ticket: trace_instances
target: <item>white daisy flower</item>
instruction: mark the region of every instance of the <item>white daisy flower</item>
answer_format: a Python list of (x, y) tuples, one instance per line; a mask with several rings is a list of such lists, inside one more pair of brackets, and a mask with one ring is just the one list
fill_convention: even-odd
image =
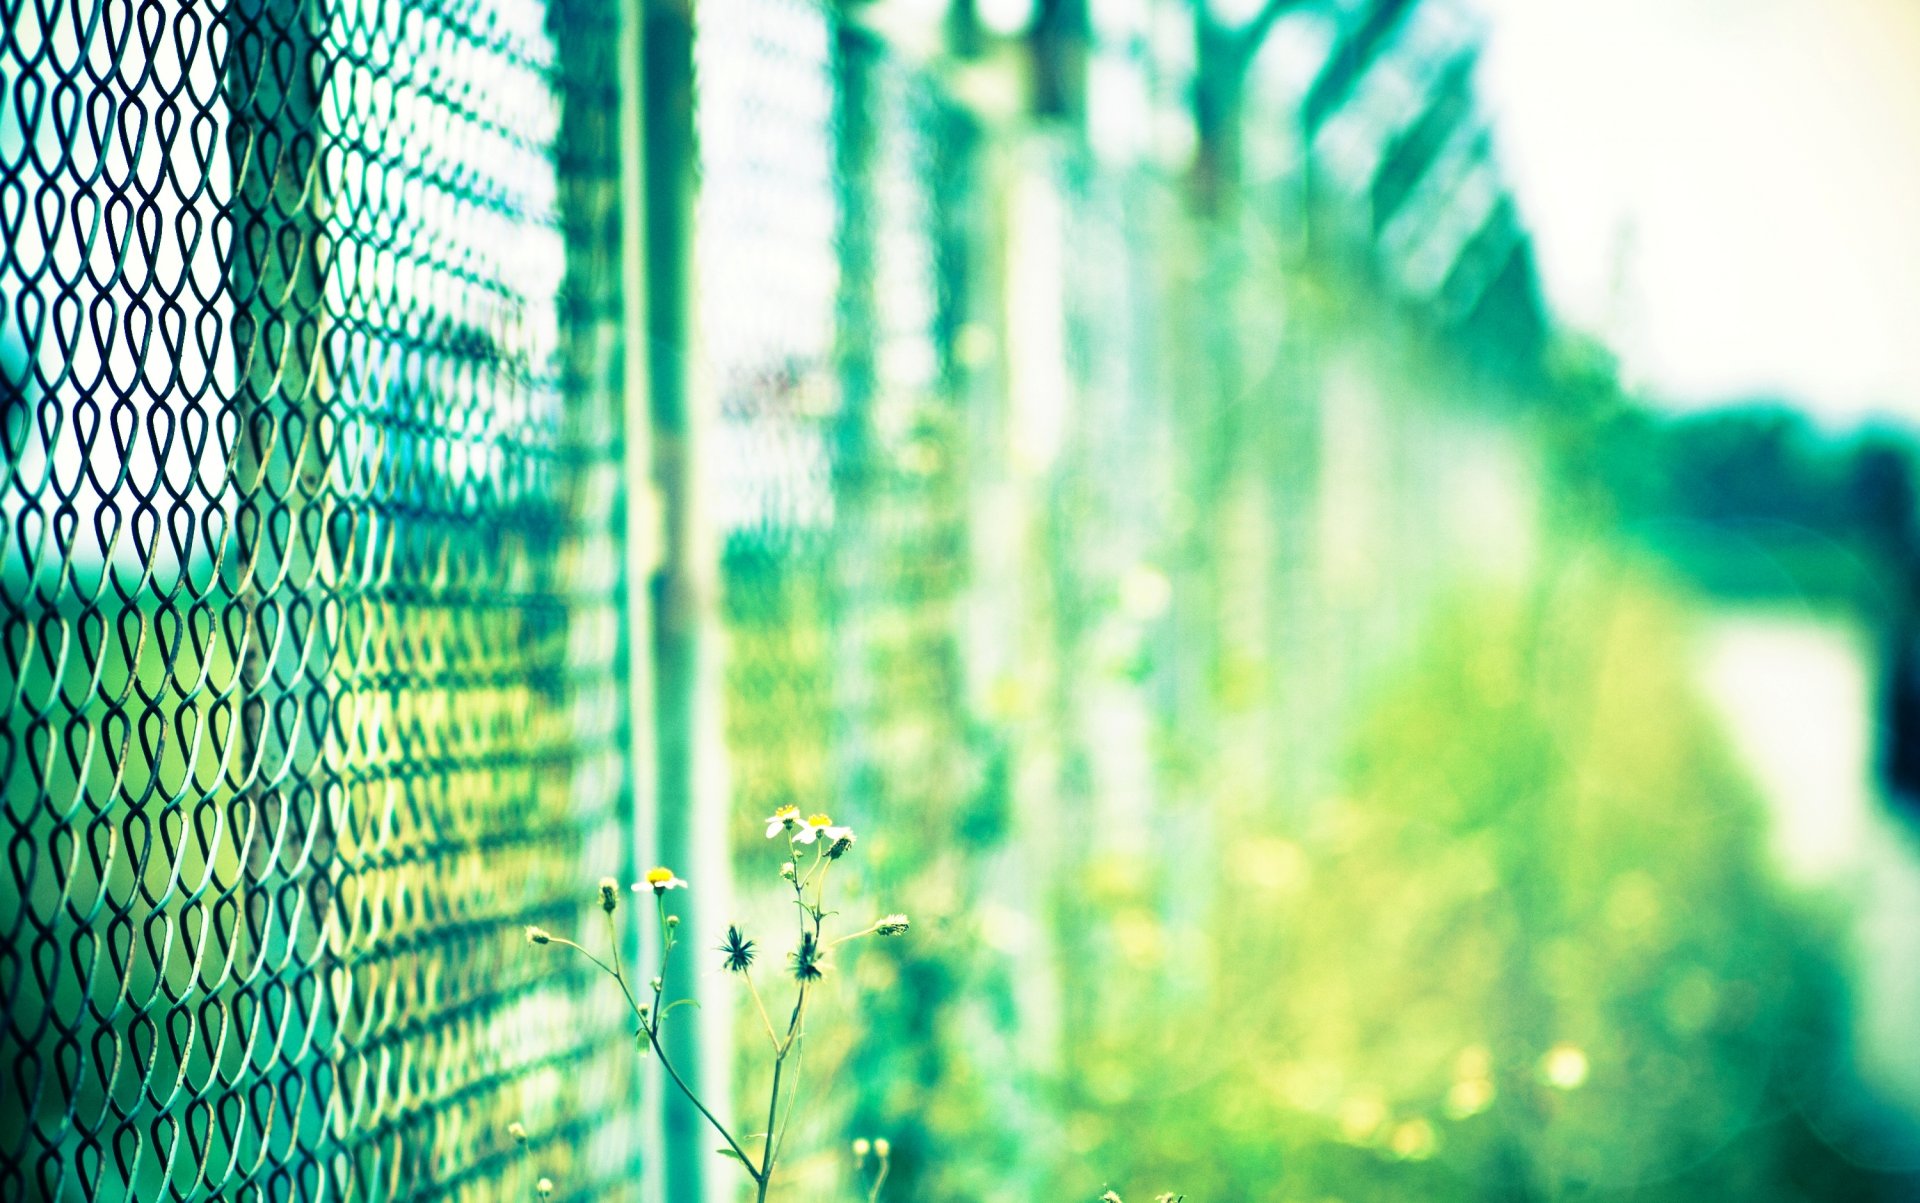
[[(779, 808), (767, 820), (766, 836), (771, 839), (784, 832), (803, 832), (808, 825), (800, 816), (797, 806), (788, 805)], [(803, 837), (803, 842), (811, 842), (812, 836), (808, 834)]]
[(688, 883), (674, 874), (671, 869), (661, 866), (649, 870), (645, 875), (643, 881), (634, 883), (630, 888), (636, 892), (650, 890), (659, 895), (670, 889), (687, 888)]
[(800, 829), (793, 838), (800, 843), (810, 844), (823, 837), (830, 843), (835, 843), (851, 834), (852, 827), (833, 824), (831, 817), (824, 813), (816, 813), (808, 817), (800, 823)]

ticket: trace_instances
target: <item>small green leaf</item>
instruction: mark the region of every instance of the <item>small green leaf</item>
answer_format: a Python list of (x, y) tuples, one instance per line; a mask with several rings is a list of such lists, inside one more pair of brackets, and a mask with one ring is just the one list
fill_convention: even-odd
[(682, 1005), (687, 1005), (700, 1006), (698, 1000), (691, 998), (683, 998), (675, 1001), (661, 1010), (661, 1017), (663, 1018), (674, 1009)]
[(737, 1161), (744, 1165), (747, 1164), (745, 1158), (740, 1154), (731, 1148), (723, 1146), (716, 1150), (719, 1154)]

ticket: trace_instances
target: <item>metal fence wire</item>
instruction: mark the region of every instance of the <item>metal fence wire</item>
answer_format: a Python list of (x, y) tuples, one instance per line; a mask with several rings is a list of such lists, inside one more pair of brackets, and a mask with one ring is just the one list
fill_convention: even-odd
[[(1438, 476), (1446, 453), (1419, 422), (1370, 402), (1375, 341), (1315, 340), (1334, 299), (1277, 284), (1305, 263), (1359, 261), (1420, 338), (1510, 349), (1538, 330), (1528, 251), (1463, 83), (1475, 37), (1448, 0), (1268, 6), (1273, 53), (1260, 59), (1184, 4), (1041, 4), (1017, 54), (961, 3), (913, 37), (871, 22), (897, 6), (761, 0), (0, 0), (0, 656), (5, 657), (0, 890), (0, 1199), (522, 1198), (539, 1172), (566, 1198), (713, 1197), (690, 1110), (643, 1106), (617, 998), (564, 959), (528, 954), (518, 924), (581, 931), (596, 880), (654, 847), (703, 886), (724, 878), (728, 833), (784, 804), (833, 810), (870, 833), (851, 878), (915, 917), (915, 939), (859, 978), (860, 1032), (818, 1052), (846, 1073), (809, 1139), (893, 1132), (893, 1192), (936, 1200), (1045, 1188), (1125, 1079), (1131, 1014), (1205, 977), (1182, 953), (1223, 895), (1163, 869), (1214, 844), (1207, 820), (1317, 793), (1357, 662), (1421, 603), (1368, 577), (1436, 541), (1427, 484), (1344, 495), (1321, 480)], [(996, 71), (1035, 120), (996, 118)], [(1092, 883), (1100, 903), (1053, 898), (1058, 882)], [(512, 1120), (537, 1135), (532, 1159), (515, 1154)], [(1216, 129), (1211, 102), (1259, 117)], [(679, 905), (721, 907), (723, 883)]]
[[(976, 931), (941, 889), (973, 899), (986, 839), (975, 744), (981, 737), (966, 704), (962, 639), (969, 566), (966, 377), (953, 356), (969, 298), (966, 220), (974, 204), (973, 124), (930, 75), (830, 8), (793, 0), (744, 0), (718, 7), (699, 30), (702, 340), (716, 394), (721, 613), (727, 637), (724, 704), (732, 814), (765, 815), (784, 805), (831, 812), (866, 833), (851, 886), (916, 914), (951, 917), (919, 929), (919, 943), (848, 975), (860, 1018), (852, 1034), (823, 1023), (809, 1046), (822, 1075), (850, 1085), (809, 1105), (816, 1147), (843, 1147), (843, 1137), (885, 1130), (895, 1150), (890, 1193), (934, 1199), (1006, 1186), (1018, 1149), (980, 1134), (968, 1158), (935, 1147), (954, 1132), (933, 1116), (978, 1113), (1007, 1073), (930, 1033), (971, 1023), (986, 1037), (1002, 1035)], [(745, 894), (765, 867), (755, 848), (739, 864)], [(804, 1198), (831, 1189), (803, 1167), (793, 1172)], [(948, 1164), (938, 1185), (926, 1178), (921, 1163), (940, 1154)]]
[(489, 1198), (528, 1189), (506, 1125), (518, 1118), (542, 1136), (538, 1163), (578, 1197), (626, 1189), (634, 1170), (629, 1059), (600, 1055), (625, 1037), (605, 993), (518, 948), (515, 921), (574, 924), (587, 863), (619, 865), (627, 790), (614, 525), (618, 509), (617, 313), (613, 59), (594, 0), (557, 15), (537, 0), (230, 0), (16, 0), (0, 33), (0, 644), (5, 660), (0, 968), (0, 1198)]

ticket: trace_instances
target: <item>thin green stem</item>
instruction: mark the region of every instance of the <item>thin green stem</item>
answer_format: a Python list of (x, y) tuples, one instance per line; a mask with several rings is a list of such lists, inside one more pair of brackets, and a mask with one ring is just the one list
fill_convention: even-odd
[[(776, 1035), (759, 994), (749, 978), (749, 985), (775, 1047), (775, 1055), (757, 1183), (756, 1203), (763, 1203), (770, 1187), (785, 1129), (792, 1121), (794, 1092), (790, 1086), (786, 1120), (781, 1119), (781, 1083), (788, 1055), (794, 1052), (802, 1030), (809, 983), (800, 981), (784, 1041)], [(810, 919), (814, 943), (818, 945), (821, 907), (818, 903), (818, 891), (814, 907), (807, 906), (805, 888), (821, 865), (827, 863), (823, 849), (816, 847), (814, 862), (803, 875), (799, 870), (799, 851), (791, 836), (788, 845), (789, 879), (794, 891), (802, 938), (806, 938)]]
[(803, 886), (811, 880), (814, 872), (818, 871), (823, 863), (830, 863), (825, 856), (826, 848), (816, 839), (814, 847), (815, 857), (814, 862), (809, 867), (803, 879), (798, 882), (796, 886)]
[(559, 936), (549, 936), (549, 942), (576, 950), (585, 956), (603, 971), (617, 978), (619, 974), (614, 968), (577, 943)]
[(764, 1197), (764, 1185), (745, 1151), (729, 1130), (706, 1106), (679, 1073), (659, 1038), (659, 1031), (663, 1016), (659, 1005), (674, 942), (672, 930), (666, 922), (663, 891), (655, 890), (656, 914), (661, 935), (662, 958), (659, 972), (654, 978), (652, 1007), (650, 1011), (640, 1009), (625, 985), (623, 976), (614, 971), (629, 1001), (641, 1019), (642, 1029), (661, 1064), (678, 1089), (726, 1142), (745, 1170), (761, 1187)]
[(655, 890), (656, 912), (662, 951), (660, 967), (653, 980), (652, 1023), (657, 1028), (662, 1018), (660, 1007), (666, 973), (668, 969), (675, 940), (671, 928), (667, 925), (664, 904), (664, 891)]
[(780, 1096), (780, 1080), (787, 1055), (793, 1048), (796, 1037), (800, 1029), (808, 994), (807, 982), (800, 983), (786, 1039), (779, 1049), (774, 1062), (772, 1083), (769, 1096), (767, 1125), (764, 1133), (759, 1177), (757, 1203), (763, 1203), (770, 1183), (776, 1158), (776, 1134)]
[(766, 1131), (763, 1135), (759, 1181), (758, 1200), (764, 1201), (771, 1178), (775, 1153), (775, 1129), (780, 1080), (785, 1058), (783, 1054), (775, 1058)]
[[(677, 1071), (657, 1036), (658, 1016), (646, 1030), (650, 1044), (670, 1077), (686, 1098), (726, 1141), (749, 1175), (758, 1183), (763, 1176), (755, 1170), (753, 1164), (729, 1130), (710, 1112)], [(760, 1196), (764, 1199), (764, 1184)]]
[(808, 995), (808, 985), (803, 982), (800, 986), (793, 1017), (790, 1023), (789, 1030), (780, 1048), (779, 1055), (783, 1060), (804, 1031), (801, 1021)]
[(798, 868), (798, 862), (799, 856), (797, 846), (790, 839), (789, 846), (789, 862), (792, 869), (789, 879), (793, 887), (796, 898), (796, 905), (802, 910), (802, 922), (804, 925), (805, 904), (803, 890), (803, 884)]
[(865, 929), (838, 938), (824, 946), (828, 949), (836, 947), (851, 940), (873, 934), (878, 931), (880, 924), (879, 920)]
[(780, 1040), (771, 1023), (769, 1014), (766, 1009), (751, 975), (750, 967), (742, 971), (752, 998), (761, 1017), (773, 1048), (777, 1051), (780, 1046)]
[(824, 897), (826, 880), (832, 864), (832, 860), (825, 860), (817, 867), (820, 875), (820, 879), (816, 886), (814, 920), (816, 938), (820, 933), (821, 913), (824, 909)]
[(777, 1161), (783, 1150), (785, 1137), (791, 1129), (799, 1091), (802, 1071), (804, 1067), (804, 1039), (794, 1046), (794, 1068), (790, 1078), (785, 1116), (782, 1120), (774, 1144), (774, 1155)]
[(610, 910), (605, 912), (609, 930), (612, 965), (611, 971), (625, 998), (636, 1017), (640, 1016), (640, 1008), (624, 977), (620, 960), (618, 931), (614, 919), (613, 914)]

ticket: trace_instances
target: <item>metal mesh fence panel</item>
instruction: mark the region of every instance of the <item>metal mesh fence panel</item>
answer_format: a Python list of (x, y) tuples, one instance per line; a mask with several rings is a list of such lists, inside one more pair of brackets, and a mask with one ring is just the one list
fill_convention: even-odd
[[(969, 996), (987, 1010), (995, 1001), (955, 983), (975, 971), (974, 933), (962, 906), (993, 824), (984, 826), (961, 655), (969, 565), (966, 412), (954, 355), (971, 244), (959, 224), (982, 197), (969, 192), (972, 122), (924, 71), (900, 61), (880, 39), (822, 5), (771, 1), (740, 10), (709, 9), (697, 43), (702, 222), (697, 260), (702, 354), (721, 428), (716, 503), (724, 546), (721, 601), (726, 629), (726, 739), (735, 819), (791, 804), (850, 822), (864, 832), (850, 896), (948, 916), (911, 952), (852, 967), (835, 1007), (858, 1010), (858, 1032), (821, 1021), (808, 1053), (823, 1080), (862, 1084), (812, 1112), (811, 1146), (842, 1147), (842, 1133), (884, 1130), (893, 1136), (896, 1190), (916, 1192), (934, 1133), (975, 1128), (981, 1092), (959, 1086), (980, 1064), (959, 1045), (927, 1037), (960, 1030), (975, 1018), (956, 1013)], [(831, 1188), (831, 1163), (796, 1167), (807, 1198)], [(740, 862), (743, 903), (756, 893), (765, 864), (750, 855)], [(965, 1180), (965, 1167), (945, 1166), (948, 1180)], [(926, 1112), (925, 1128), (902, 1120)]]
[[(1047, 1189), (1098, 1147), (1103, 1110), (1145, 1094), (1132, 1016), (1210, 988), (1205, 932), (1229, 900), (1200, 865), (1243, 823), (1326, 788), (1346, 701), (1421, 599), (1381, 580), (1417, 560), (1440, 429), (1363, 371), (1397, 335), (1319, 307), (1291, 222), (1357, 238), (1384, 290), (1439, 295), (1459, 322), (1485, 310), (1516, 251), (1498, 205), (1451, 209), (1414, 185), (1442, 142), (1474, 179), (1486, 158), (1422, 63), (1448, 55), (1383, 37), (1404, 3), (1345, 6), (1325, 65), (1268, 84), (1189, 6), (1041, 5), (1024, 35), (991, 34), (960, 4), (943, 17), (793, 0), (617, 7), (608, 0), (0, 0), (0, 441), (0, 648), (7, 662), (0, 918), (0, 1197), (486, 1197), (527, 1187), (505, 1125), (521, 1119), (563, 1195), (632, 1197), (655, 1120), (637, 1112), (616, 994), (518, 943), (519, 922), (579, 932), (593, 881), (647, 845), (698, 879), (700, 907), (728, 904), (716, 833), (791, 803), (862, 827), (850, 890), (915, 914), (915, 940), (845, 968), (861, 1026), (815, 1039), (820, 1080), (853, 1083), (810, 1114), (809, 1148), (889, 1132), (897, 1193), (935, 1200)], [(1280, 166), (1260, 190), (1241, 189), (1242, 162), (1312, 150), (1319, 183)], [(830, 1193), (839, 1172), (828, 1156), (792, 1162), (796, 1191)], [(1259, 99), (1273, 127), (1244, 146), (1225, 107)], [(692, 1192), (705, 1150), (683, 1140), (663, 1180)], [(716, 653), (724, 675), (721, 740), (704, 704)], [(1374, 79), (1383, 46), (1421, 61)], [(644, 49), (608, 34), (644, 11)]]
[[(9, 5), (0, 46), (0, 439), (0, 639), (6, 666), (0, 941), (0, 1195), (9, 1198), (488, 1198), (525, 1189), (506, 1124), (519, 1118), (540, 1137), (541, 1170), (583, 1196), (623, 1179), (638, 1154), (618, 1133), (632, 1092), (604, 1045), (622, 1038), (609, 997), (522, 954), (515, 922), (569, 920), (623, 845), (625, 781), (615, 578), (604, 555), (619, 485), (609, 321), (611, 133), (591, 116), (606, 63), (564, 71), (540, 3), (234, 0), (226, 5), (54, 0)], [(610, 19), (583, 3), (570, 22)]]
[[(1444, 573), (1418, 554), (1435, 539), (1424, 480), (1446, 428), (1405, 397), (1390, 412), (1367, 368), (1399, 380), (1429, 316), (1339, 315), (1314, 290), (1361, 261), (1386, 295), (1400, 287), (1396, 247), (1346, 229), (1373, 175), (1307, 180), (1298, 156), (1324, 121), (1329, 145), (1378, 149), (1399, 127), (1353, 130), (1345, 97), (1383, 46), (1401, 4), (1369, 5), (1274, 35), (1296, 43), (1255, 72), (1260, 34), (1215, 28), (1191, 6), (1041, 6), (1020, 35), (989, 34), (960, 7), (945, 21), (771, 1), (702, 12), (700, 102), (702, 354), (721, 421), (728, 746), (735, 820), (792, 803), (871, 830), (860, 860), (869, 885), (922, 918), (911, 949), (851, 970), (863, 1029), (824, 1053), (850, 1088), (821, 1120), (823, 1140), (888, 1131), (897, 1152), (892, 1189), (932, 1200), (1050, 1189), (1080, 1156), (1111, 1145), (1097, 1118), (1149, 1094), (1136, 1016), (1203, 1003), (1220, 973), (1206, 936), (1233, 901), (1210, 867), (1237, 830), (1299, 814), (1328, 789), (1348, 709)], [(1244, 188), (1242, 132), (1271, 163), (1260, 190)], [(1306, 255), (1309, 196), (1337, 217)], [(1396, 219), (1426, 229), (1437, 206), (1416, 196)], [(1395, 51), (1423, 62), (1440, 52), (1413, 41)], [(1459, 248), (1437, 240), (1431, 277)], [(1241, 131), (1248, 96), (1268, 106)]]
[[(985, 196), (973, 190), (976, 128), (932, 77), (866, 33), (849, 29), (842, 34), (838, 64), (842, 186), (849, 200), (842, 236), (840, 367), (847, 393), (836, 475), (841, 498), (832, 572), (837, 731), (836, 804), (854, 807), (876, 826), (869, 867), (875, 895), (927, 919), (914, 946), (859, 967), (865, 1025), (848, 1052), (850, 1074), (864, 1086), (849, 1102), (848, 1132), (891, 1132), (900, 1190), (927, 1198), (1019, 1187), (1020, 1141), (994, 1135), (993, 1094), (1009, 1075), (1005, 1061), (975, 1053), (1007, 1035), (1003, 966), (980, 943), (982, 881), (1006, 832), (999, 799), (979, 767), (989, 757), (969, 694), (964, 657), (973, 539), (966, 380), (956, 354), (970, 299), (968, 274), (979, 245), (964, 224)], [(949, 1142), (964, 1130), (978, 1143), (964, 1156)]]
[(787, 803), (817, 809), (830, 781), (831, 684), (824, 573), (836, 511), (832, 463), (844, 406), (835, 355), (842, 197), (836, 178), (834, 24), (812, 4), (757, 0), (739, 13), (702, 21), (695, 46), (702, 188), (697, 264), (701, 346), (718, 413), (715, 492), (724, 563), (722, 605), (729, 632), (727, 740), (736, 811), (764, 815)]

